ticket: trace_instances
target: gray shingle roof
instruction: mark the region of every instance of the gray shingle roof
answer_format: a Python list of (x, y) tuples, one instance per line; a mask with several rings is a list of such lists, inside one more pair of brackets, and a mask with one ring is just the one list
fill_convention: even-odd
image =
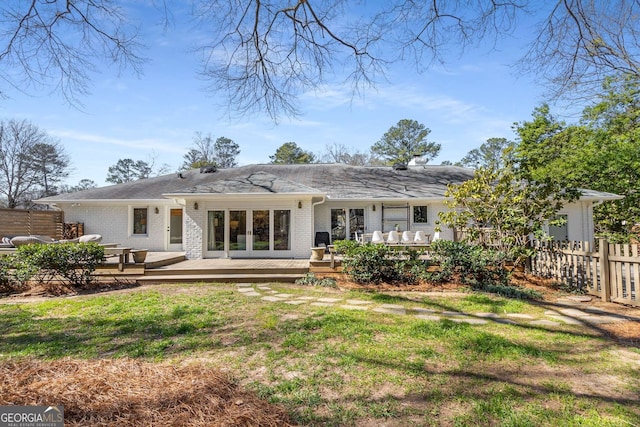
[(141, 200), (162, 199), (170, 195), (266, 193), (285, 194), (325, 194), (331, 199), (443, 199), (448, 184), (463, 182), (473, 177), (473, 170), (452, 166), (412, 166), (405, 170), (395, 170), (390, 167), (368, 167), (337, 164), (300, 164), (290, 165), (256, 164), (236, 168), (220, 169), (212, 173), (201, 173), (198, 169), (182, 172), (181, 177), (175, 173), (137, 181), (43, 198), (38, 202), (51, 203), (69, 201), (104, 200)]
[[(404, 170), (396, 170), (390, 167), (369, 167), (338, 164), (298, 164), (290, 165), (256, 164), (236, 168), (220, 169), (212, 173), (202, 173), (197, 169), (126, 183), (53, 196), (41, 199), (40, 203), (68, 202), (94, 200), (145, 200), (162, 199), (172, 196), (183, 196), (223, 194), (326, 194), (329, 199), (401, 200), (418, 199), (443, 199), (448, 184), (465, 182), (473, 177), (473, 171), (462, 167), (429, 165), (411, 166)], [(621, 197), (614, 194), (582, 189), (584, 200), (613, 200)]]

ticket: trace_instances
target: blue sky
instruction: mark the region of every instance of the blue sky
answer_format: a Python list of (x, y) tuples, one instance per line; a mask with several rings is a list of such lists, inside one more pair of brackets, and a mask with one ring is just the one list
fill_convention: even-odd
[(388, 129), (402, 119), (414, 119), (432, 130), (428, 139), (442, 144), (440, 156), (431, 163), (438, 164), (445, 160), (456, 161), (491, 137), (514, 138), (511, 127), (514, 122), (528, 120), (534, 108), (542, 102), (543, 88), (534, 84), (529, 76), (516, 76), (512, 64), (523, 54), (526, 41), (516, 34), (531, 34), (530, 22), (522, 21), (514, 37), (498, 41), (497, 45), (471, 48), (461, 55), (452, 54), (446, 68), (436, 65), (419, 74), (409, 66), (399, 64), (390, 71), (387, 81), (354, 98), (348, 85), (334, 84), (300, 96), (299, 104), (303, 115), (294, 119), (283, 118), (277, 125), (266, 115), (237, 118), (226, 117), (220, 98), (204, 90), (204, 83), (197, 78), (197, 58), (190, 50), (195, 35), (178, 19), (165, 34), (152, 22), (145, 23), (148, 62), (139, 78), (126, 70), (119, 75), (116, 69), (107, 67), (94, 76), (90, 95), (82, 98), (82, 111), (67, 105), (61, 95), (44, 92), (27, 95), (9, 91), (9, 99), (0, 100), (0, 117), (28, 120), (59, 140), (71, 158), (73, 170), (67, 182), (72, 185), (85, 178), (91, 179), (101, 186), (106, 185), (107, 168), (123, 158), (149, 161), (155, 156), (155, 166), (167, 164), (172, 172), (179, 168), (196, 132), (209, 133), (215, 138), (225, 136), (239, 144), (241, 152), (238, 158), (240, 164), (267, 163), (278, 147), (289, 140), (306, 150), (322, 155), (328, 144), (341, 144), (362, 151), (368, 150)]

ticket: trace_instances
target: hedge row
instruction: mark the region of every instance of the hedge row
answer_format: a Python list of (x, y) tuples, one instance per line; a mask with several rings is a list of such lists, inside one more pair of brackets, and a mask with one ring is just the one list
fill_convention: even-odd
[(45, 284), (46, 283), (55, 282), (80, 288), (88, 286), (93, 280), (93, 273), (104, 257), (104, 248), (96, 243), (63, 243), (59, 244), (33, 244), (18, 247), (15, 254), (0, 256), (0, 287), (5, 291), (18, 291), (27, 287), (29, 283)]

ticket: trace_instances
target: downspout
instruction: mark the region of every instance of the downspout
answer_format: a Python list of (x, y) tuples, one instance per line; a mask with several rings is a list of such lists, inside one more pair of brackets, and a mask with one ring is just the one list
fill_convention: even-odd
[(313, 240), (310, 247), (313, 247), (315, 244), (315, 208), (317, 205), (324, 204), (326, 201), (326, 194), (324, 194), (321, 200), (312, 204), (312, 217), (313, 231), (314, 235), (312, 237)]

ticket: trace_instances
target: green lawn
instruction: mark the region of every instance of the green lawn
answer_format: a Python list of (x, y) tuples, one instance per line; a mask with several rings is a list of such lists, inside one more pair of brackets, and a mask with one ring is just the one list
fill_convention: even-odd
[[(232, 284), (161, 286), (102, 294), (18, 304), (0, 304), (0, 361), (21, 356), (43, 359), (72, 358), (136, 358), (180, 364), (197, 363), (229, 370), (239, 381), (265, 399), (286, 406), (294, 421), (304, 425), (383, 425), (619, 426), (640, 425), (640, 351), (623, 347), (584, 327), (567, 325), (551, 328), (494, 323), (471, 325), (448, 320), (428, 321), (409, 316), (317, 306), (273, 303), (240, 294)], [(292, 294), (369, 300), (376, 304), (398, 304), (410, 308), (479, 312), (542, 315), (544, 308), (524, 302), (477, 294), (438, 298), (391, 296), (372, 293), (346, 293), (330, 289), (272, 284), (273, 289)]]

